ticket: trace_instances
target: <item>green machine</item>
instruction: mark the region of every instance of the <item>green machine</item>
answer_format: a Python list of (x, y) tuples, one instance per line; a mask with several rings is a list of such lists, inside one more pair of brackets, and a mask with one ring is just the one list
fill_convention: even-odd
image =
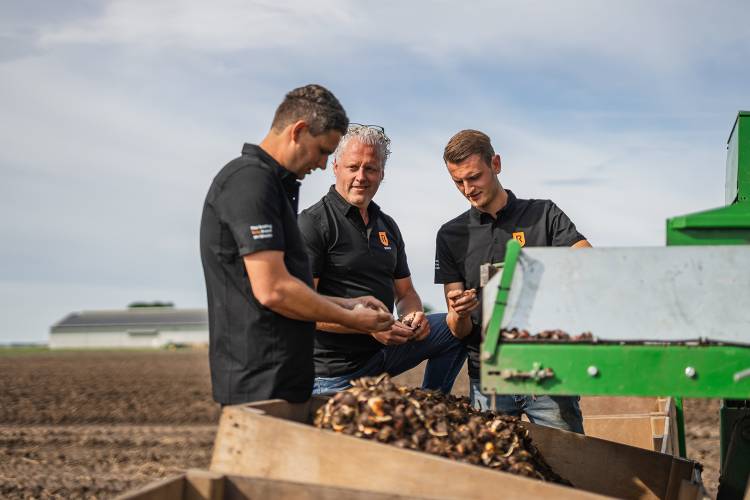
[[(721, 475), (718, 498), (743, 498), (750, 472), (750, 254), (750, 112), (739, 112), (728, 141), (726, 206), (667, 220), (667, 247), (569, 249), (565, 248), (522, 248), (516, 240), (509, 241), (504, 264), (496, 274), (486, 266), (483, 270), (483, 332), (481, 380), (486, 394), (528, 394), (674, 397), (677, 403), (680, 453), (685, 456), (682, 398), (722, 398), (721, 421)], [(591, 332), (577, 340), (508, 339), (501, 333), (514, 329), (535, 333), (559, 329), (574, 335)]]

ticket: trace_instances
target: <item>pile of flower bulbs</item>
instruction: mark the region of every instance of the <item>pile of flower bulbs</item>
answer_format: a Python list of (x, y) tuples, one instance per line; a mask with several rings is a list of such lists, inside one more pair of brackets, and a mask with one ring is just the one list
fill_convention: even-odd
[(440, 392), (396, 386), (386, 374), (376, 377), (366, 377), (353, 381), (353, 387), (334, 395), (316, 414), (314, 423), (317, 427), (366, 439), (374, 440), (403, 448), (421, 451), (468, 463), (539, 479), (569, 485), (570, 483), (552, 471), (531, 441), (528, 430), (522, 426), (519, 418), (490, 412), (481, 412), (471, 407), (468, 398), (445, 395)]

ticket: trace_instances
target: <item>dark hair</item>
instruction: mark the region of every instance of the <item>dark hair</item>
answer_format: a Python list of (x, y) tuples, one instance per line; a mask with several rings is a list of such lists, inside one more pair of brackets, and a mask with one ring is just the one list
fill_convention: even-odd
[(487, 135), (477, 130), (467, 129), (456, 133), (449, 141), (444, 150), (443, 158), (445, 163), (460, 163), (464, 161), (474, 154), (479, 154), (482, 160), (491, 166), (492, 159), (495, 155), (490, 139)]
[(272, 130), (279, 132), (290, 124), (302, 119), (308, 124), (310, 133), (315, 136), (333, 130), (346, 134), (349, 120), (344, 109), (336, 97), (322, 85), (311, 84), (295, 89), (287, 93), (284, 99), (277, 109), (272, 124)]

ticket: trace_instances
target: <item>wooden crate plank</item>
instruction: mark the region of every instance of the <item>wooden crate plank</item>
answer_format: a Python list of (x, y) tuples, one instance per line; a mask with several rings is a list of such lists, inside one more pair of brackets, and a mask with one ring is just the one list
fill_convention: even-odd
[(612, 415), (588, 418), (584, 420), (584, 428), (586, 436), (594, 437), (631, 446), (635, 446), (643, 449), (654, 450), (653, 434), (652, 429), (651, 417), (647, 415), (637, 416), (627, 416)]
[(143, 487), (116, 497), (120, 500), (182, 500), (186, 481), (186, 476), (183, 474), (178, 476), (167, 478), (147, 485)]
[[(676, 456), (677, 430), (674, 425), (676, 412), (673, 399), (668, 397), (662, 398), (591, 397), (581, 399), (581, 404), (584, 415), (584, 428), (587, 435), (632, 446), (636, 446)], [(645, 422), (649, 418), (651, 422), (651, 431), (645, 425), (640, 429), (641, 422)]]
[(224, 497), (224, 492), (225, 480), (223, 475), (214, 472), (192, 469), (186, 472), (186, 481), (184, 495), (184, 500), (222, 500)]
[(676, 492), (670, 491), (670, 481), (681, 479), (691, 480), (695, 466), (694, 462), (647, 450), (618, 443), (559, 430), (530, 424), (523, 424), (529, 427), (535, 443), (549, 463), (555, 470), (578, 486), (594, 492), (625, 498), (676, 498)]
[(649, 414), (655, 412), (662, 412), (663, 404), (658, 398), (650, 397), (614, 397), (604, 396), (600, 397), (592, 396), (581, 397), (580, 403), (580, 407), (584, 417), (599, 415)]
[(287, 481), (273, 480), (254, 477), (232, 476), (226, 476), (226, 493), (224, 499), (229, 500), (264, 499), (271, 498), (281, 500), (338, 500), (342, 499), (361, 500), (390, 500), (421, 499), (428, 500), (429, 497), (406, 496), (360, 490)]
[[(592, 493), (456, 462), (439, 457), (317, 429), (311, 426), (268, 416), (257, 410), (257, 405), (224, 408), (220, 421), (210, 470), (227, 474), (256, 476), (267, 478), (340, 487), (354, 487), (375, 492), (439, 498), (452, 498), (495, 499), (500, 492), (509, 497), (555, 498), (564, 499), (599, 497)], [(278, 404), (273, 404), (274, 411), (278, 412)]]

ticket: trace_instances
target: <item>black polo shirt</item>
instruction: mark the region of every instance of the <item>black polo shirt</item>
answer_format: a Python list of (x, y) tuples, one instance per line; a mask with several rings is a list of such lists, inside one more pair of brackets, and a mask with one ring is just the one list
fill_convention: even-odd
[[(515, 237), (525, 246), (550, 246), (567, 247), (585, 239), (565, 213), (550, 200), (531, 200), (519, 199), (507, 189), (508, 199), (506, 206), (497, 213), (495, 219), (473, 207), (442, 226), (437, 235), (435, 269), (435, 284), (462, 282), (466, 289), (476, 288), (481, 300), (480, 279), (480, 265), (487, 263), (499, 263), (504, 261), (507, 240)], [(479, 352), (481, 340), (481, 305), (472, 313), (473, 331), (465, 340), (469, 353), (469, 373), (471, 378), (479, 378)]]
[[(410, 277), (403, 239), (398, 227), (393, 219), (381, 211), (376, 203), (370, 202), (368, 209), (369, 223), (365, 225), (358, 208), (348, 203), (332, 186), (327, 194), (318, 202), (300, 213), (298, 223), (304, 238), (311, 263), (313, 276), (319, 279), (317, 291), (324, 295), (349, 298), (371, 295), (382, 301), (392, 312), (394, 304), (394, 279)], [(346, 375), (356, 370), (384, 346), (370, 335), (334, 333), (316, 330), (314, 355), (316, 376), (328, 377)]]
[(279, 250), (284, 252), (284, 263), (290, 274), (312, 286), (312, 278), (302, 239), (296, 223), (299, 183), (293, 173), (285, 169), (257, 145), (245, 144), (240, 157), (228, 163), (213, 180), (204, 204), (200, 232), (200, 248), (207, 290), (210, 341), (209, 354), (214, 399), (221, 404), (237, 404), (252, 401), (279, 398), (294, 402), (306, 401), (311, 395), (314, 376), (312, 358), (314, 323), (289, 319), (265, 307), (256, 300), (244, 265), (243, 256), (264, 250)]

